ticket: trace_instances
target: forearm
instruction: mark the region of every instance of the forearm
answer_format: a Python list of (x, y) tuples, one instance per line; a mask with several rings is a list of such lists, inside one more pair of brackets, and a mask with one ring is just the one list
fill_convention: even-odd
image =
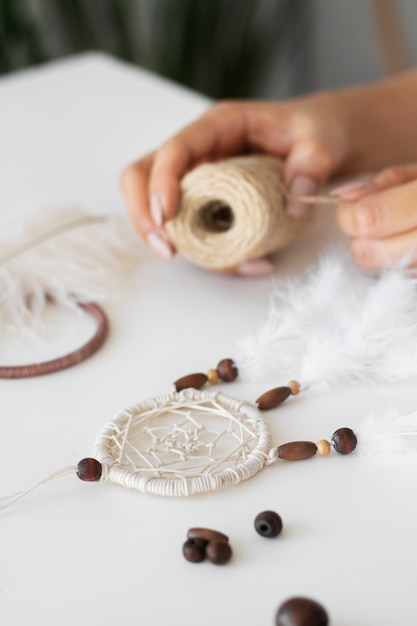
[(331, 108), (336, 118), (345, 131), (346, 142), (345, 155), (340, 165), (335, 173), (347, 175), (379, 169), (391, 165), (417, 161), (417, 71), (413, 70), (393, 78), (370, 85), (319, 94), (313, 98), (322, 99), (326, 106)]

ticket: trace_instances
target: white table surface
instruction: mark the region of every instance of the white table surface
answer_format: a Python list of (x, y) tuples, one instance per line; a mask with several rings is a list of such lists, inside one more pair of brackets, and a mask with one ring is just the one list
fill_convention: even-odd
[[(276, 608), (287, 597), (306, 594), (326, 605), (333, 626), (411, 626), (416, 624), (416, 458), (388, 459), (334, 455), (298, 463), (280, 463), (269, 467), (245, 483), (216, 492), (182, 499), (171, 499), (133, 492), (111, 484), (87, 484), (70, 475), (45, 485), (0, 514), (0, 623), (4, 626), (166, 625), (272, 626)], [(217, 276), (197, 268), (178, 258), (168, 264), (139, 243), (141, 252), (132, 290), (105, 305), (113, 328), (106, 344), (93, 358), (67, 371), (35, 379), (0, 381), (1, 422), (0, 495), (21, 489), (55, 470), (89, 456), (102, 425), (120, 409), (140, 399), (170, 391), (172, 381), (186, 373), (215, 366), (220, 358), (233, 356), (237, 340), (256, 327), (265, 314), (271, 287), (271, 278), (249, 280)], [(122, 166), (153, 147), (204, 110), (208, 102), (198, 95), (101, 55), (91, 54), (5, 77), (0, 82), (0, 203), (2, 215), (18, 215), (23, 210), (69, 204), (97, 212), (125, 212), (117, 182)], [(415, 380), (380, 388), (352, 387), (298, 398), (268, 415), (276, 444), (295, 439), (327, 438), (339, 426), (353, 426), (371, 410), (383, 410), (388, 405), (405, 410), (414, 408)], [(280, 255), (275, 266), (278, 278), (303, 271), (337, 235), (328, 211), (324, 208), (305, 237)], [(234, 552), (233, 560), (225, 567), (185, 562), (181, 552), (187, 529), (193, 526), (213, 527), (229, 535)], [(284, 520), (284, 534), (275, 540), (262, 539), (252, 529), (255, 515), (266, 508), (278, 511)], [(236, 384), (223, 391), (253, 401), (265, 386)]]

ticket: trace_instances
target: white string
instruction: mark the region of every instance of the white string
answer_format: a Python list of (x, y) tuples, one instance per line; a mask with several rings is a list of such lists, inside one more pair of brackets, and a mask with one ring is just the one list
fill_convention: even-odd
[(78, 466), (68, 466), (56, 471), (40, 480), (34, 484), (30, 487), (18, 492), (0, 498), (0, 511), (6, 509), (17, 501), (25, 496), (40, 486), (57, 478), (76, 472)]

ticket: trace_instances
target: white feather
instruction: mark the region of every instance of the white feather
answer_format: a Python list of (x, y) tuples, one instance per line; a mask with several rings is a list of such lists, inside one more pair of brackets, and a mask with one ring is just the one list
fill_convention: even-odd
[(134, 236), (127, 219), (92, 215), (78, 209), (66, 209), (45, 212), (32, 219), (6, 222), (3, 218), (0, 228), (0, 330), (20, 334), (28, 330), (36, 331), (41, 324), (42, 315), (48, 298), (52, 298), (56, 305), (74, 308), (77, 302), (101, 301), (114, 291), (119, 289), (138, 255), (138, 238)]
[(366, 417), (362, 422), (355, 430), (358, 439), (357, 452), (364, 455), (390, 455), (417, 454), (417, 410), (405, 415), (401, 415), (398, 410), (391, 410), (384, 415), (380, 415), (373, 413)]
[(355, 382), (378, 382), (403, 379), (417, 374), (417, 280), (407, 272), (405, 264), (385, 270), (378, 278), (360, 270), (354, 265), (347, 253), (333, 250), (327, 254), (303, 278), (278, 282), (272, 295), (268, 316), (256, 333), (245, 338), (240, 342), (236, 359), (242, 379), (279, 385), (290, 379), (298, 380), (304, 388), (313, 387), (321, 388)]

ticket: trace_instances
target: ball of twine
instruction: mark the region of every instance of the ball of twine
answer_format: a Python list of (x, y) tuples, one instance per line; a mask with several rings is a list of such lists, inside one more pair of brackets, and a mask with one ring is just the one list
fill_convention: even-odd
[(311, 210), (302, 218), (295, 219), (286, 214), (285, 206), (288, 195), (283, 179), (283, 161), (279, 158), (262, 155), (234, 157), (220, 162), (200, 165), (188, 173), (181, 182), (180, 209), (176, 217), (166, 224), (166, 232), (169, 239), (182, 255), (196, 264), (209, 269), (232, 267), (249, 260), (265, 256), (286, 246), (300, 235), (311, 217)]

